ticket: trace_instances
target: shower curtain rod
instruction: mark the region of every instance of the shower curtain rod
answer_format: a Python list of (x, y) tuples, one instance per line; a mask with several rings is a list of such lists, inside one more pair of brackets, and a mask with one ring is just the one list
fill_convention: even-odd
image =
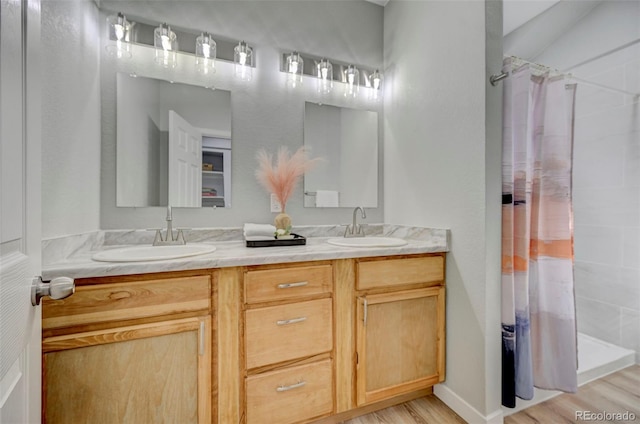
[[(552, 72), (561, 75), (565, 76), (577, 82), (603, 89), (619, 93), (636, 97), (640, 96), (640, 93), (635, 93), (604, 85), (587, 80), (577, 77), (570, 73), (563, 72), (547, 66), (532, 62), (513, 56), (508, 56), (517, 63), (532, 65), (540, 70)], [(492, 86), (496, 86), (497, 82), (501, 81), (509, 76), (509, 72), (501, 72), (503, 73), (491, 75), (489, 79)]]

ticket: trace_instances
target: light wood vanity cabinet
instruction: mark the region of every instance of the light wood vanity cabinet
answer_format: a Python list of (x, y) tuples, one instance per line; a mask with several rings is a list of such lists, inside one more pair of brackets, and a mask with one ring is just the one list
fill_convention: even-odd
[(334, 411), (333, 356), (333, 273), (331, 263), (317, 265), (303, 265), (249, 268), (244, 275), (244, 331), (246, 420), (247, 424), (290, 424), (304, 422), (330, 414)]
[(131, 423), (154, 422), (210, 423), (212, 414), (212, 358), (211, 275), (192, 275), (172, 278), (124, 277), (80, 281), (74, 295), (62, 301), (44, 300), (43, 308), (43, 421), (47, 423)]
[(432, 385), (444, 379), (444, 253), (263, 265), (79, 280), (76, 294), (64, 300), (43, 300), (43, 421), (48, 423), (159, 422), (238, 424), (264, 424), (335, 423), (429, 393)]
[(361, 406), (430, 387), (444, 380), (445, 316), (444, 255), (389, 259), (376, 259), (358, 260), (356, 267), (357, 307), (356, 330), (356, 379), (357, 405)]

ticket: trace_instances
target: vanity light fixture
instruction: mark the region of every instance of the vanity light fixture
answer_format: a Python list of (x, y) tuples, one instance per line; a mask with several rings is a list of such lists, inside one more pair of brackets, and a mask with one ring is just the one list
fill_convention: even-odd
[(292, 88), (296, 88), (302, 84), (302, 79), (304, 66), (304, 62), (302, 58), (298, 52), (294, 51), (294, 52), (287, 56), (286, 62), (287, 80), (287, 85)]
[(333, 66), (329, 60), (322, 58), (317, 64), (318, 91), (321, 94), (328, 94), (332, 91), (333, 87)]
[(360, 81), (359, 75), (359, 71), (354, 65), (349, 65), (345, 71), (345, 91), (344, 93), (345, 97), (358, 97)]
[(253, 56), (253, 51), (251, 47), (249, 47), (245, 41), (240, 41), (234, 49), (234, 60), (235, 74), (240, 80), (245, 81), (250, 81), (252, 78)]
[(217, 47), (216, 43), (213, 39), (211, 34), (202, 32), (201, 35), (196, 38), (196, 47), (195, 51), (196, 61), (196, 67), (204, 76), (215, 72), (216, 47)]
[(177, 66), (177, 61), (178, 41), (175, 32), (171, 30), (171, 27), (165, 23), (163, 23), (154, 30), (154, 44), (156, 51), (156, 55), (155, 59), (157, 63), (166, 68), (173, 68)]
[(369, 76), (369, 81), (372, 89), (371, 94), (372, 98), (375, 100), (379, 99), (381, 96), (382, 84), (382, 80), (383, 76), (377, 69)]
[(131, 31), (134, 24), (128, 21), (123, 13), (116, 13), (118, 14), (107, 17), (107, 41), (108, 39), (106, 50), (109, 55), (118, 58), (129, 58), (132, 56), (131, 51)]

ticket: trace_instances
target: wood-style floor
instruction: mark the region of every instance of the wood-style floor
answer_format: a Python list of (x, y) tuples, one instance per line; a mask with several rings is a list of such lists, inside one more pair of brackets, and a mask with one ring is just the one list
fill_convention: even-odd
[[(635, 365), (580, 387), (577, 394), (564, 394), (504, 418), (504, 424), (552, 424), (588, 422), (587, 418), (581, 420), (575, 416), (578, 411), (617, 413), (617, 412), (635, 414), (635, 420), (595, 420), (591, 418), (591, 422), (606, 423), (621, 422), (640, 423), (640, 365)], [(382, 410), (344, 422), (343, 424), (435, 424), (462, 423), (466, 422), (433, 395)]]
[(344, 422), (341, 424), (429, 424), (464, 423), (466, 422), (434, 395), (431, 395), (421, 398), (359, 417)]
[[(635, 365), (604, 377), (580, 387), (577, 394), (563, 394), (505, 418), (504, 424), (563, 423), (595, 422), (600, 423), (621, 423), (625, 422), (640, 423), (640, 365)], [(586, 414), (593, 413), (624, 413), (633, 414), (635, 419), (613, 416), (603, 419), (597, 415), (591, 416)]]

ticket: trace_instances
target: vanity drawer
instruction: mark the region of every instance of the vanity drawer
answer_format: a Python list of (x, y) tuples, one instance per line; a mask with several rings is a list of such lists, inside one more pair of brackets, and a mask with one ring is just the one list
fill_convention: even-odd
[(250, 304), (269, 301), (289, 299), (304, 296), (332, 292), (332, 265), (316, 265), (308, 266), (247, 271), (244, 276), (245, 288), (245, 302)]
[(322, 299), (248, 310), (245, 313), (246, 367), (249, 369), (330, 351), (333, 345), (332, 326), (332, 299)]
[(248, 377), (246, 380), (247, 418), (247, 424), (288, 424), (301, 422), (333, 412), (332, 373), (331, 359), (327, 359), (319, 362), (287, 368)]
[(66, 299), (60, 300), (43, 299), (42, 325), (44, 330), (88, 324), (111, 322), (198, 311), (206, 311), (210, 310), (211, 294), (211, 276), (191, 276), (189, 277), (152, 280), (79, 286), (74, 294)]
[(444, 255), (433, 255), (435, 256), (400, 258), (396, 259), (366, 260), (358, 260), (356, 264), (357, 281), (356, 286), (358, 290), (414, 284), (425, 283), (439, 283), (444, 281)]

